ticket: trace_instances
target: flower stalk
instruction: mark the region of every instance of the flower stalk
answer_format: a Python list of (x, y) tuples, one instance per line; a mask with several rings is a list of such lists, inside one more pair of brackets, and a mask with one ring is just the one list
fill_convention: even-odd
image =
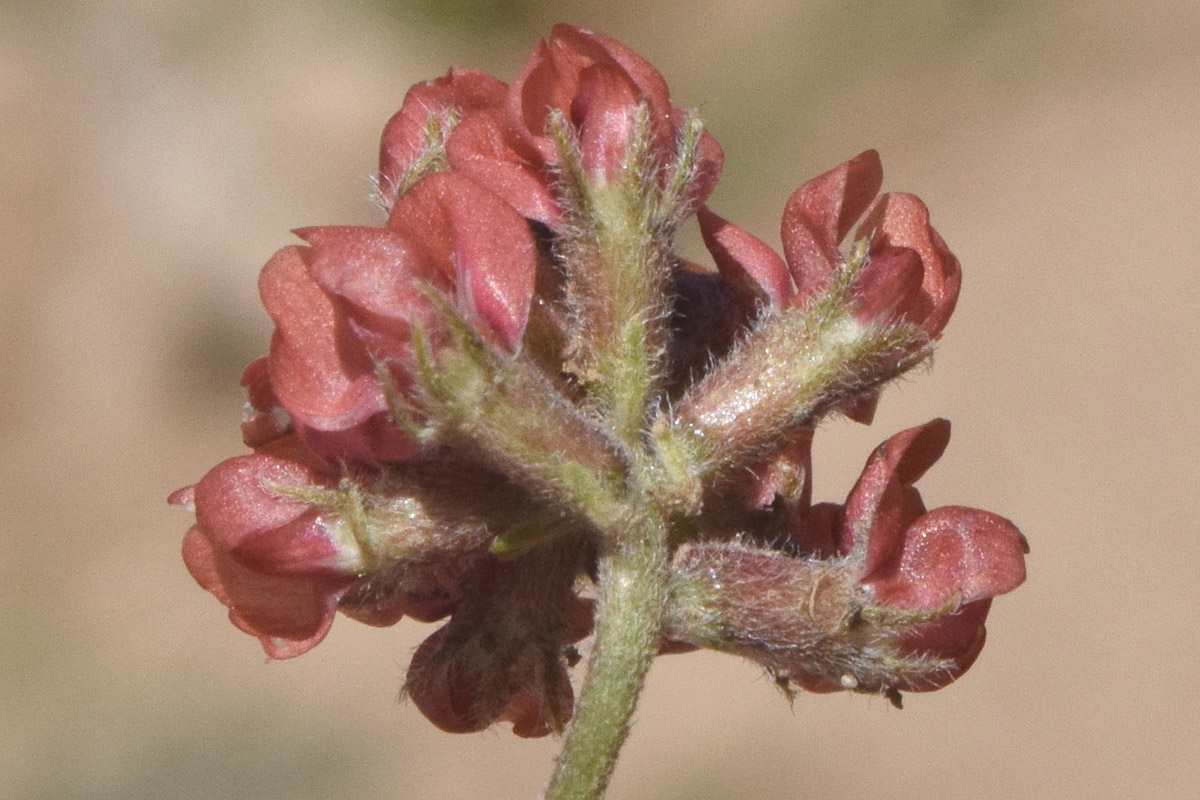
[(595, 643), (588, 664), (573, 724), (565, 740), (546, 796), (546, 800), (592, 800), (603, 796), (628, 732), (642, 684), (661, 642), (662, 619), (668, 579), (667, 542), (664, 520), (660, 517), (640, 520), (630, 527), (623, 540), (601, 555)]

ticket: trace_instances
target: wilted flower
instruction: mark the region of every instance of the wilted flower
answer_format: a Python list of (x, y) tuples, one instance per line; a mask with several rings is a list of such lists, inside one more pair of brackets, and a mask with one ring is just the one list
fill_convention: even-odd
[(424, 641), (412, 658), (405, 686), (406, 694), (436, 726), (451, 733), (480, 731), (499, 720), (510, 721), (516, 734), (526, 738), (562, 732), (571, 716), (574, 695), (567, 670), (571, 645), (591, 632), (593, 604), (576, 596), (572, 590), (578, 552), (552, 548), (518, 561), (485, 564), (472, 575), (472, 585), (448, 622)]

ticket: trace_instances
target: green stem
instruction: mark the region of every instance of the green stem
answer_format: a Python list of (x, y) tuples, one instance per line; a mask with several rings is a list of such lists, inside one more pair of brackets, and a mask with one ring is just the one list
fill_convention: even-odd
[(633, 712), (646, 675), (659, 646), (668, 573), (665, 520), (658, 514), (642, 521), (641, 530), (623, 540), (601, 559), (599, 604), (594, 645), (573, 721), (544, 800), (593, 800), (602, 797), (611, 776), (620, 749), (629, 732)]

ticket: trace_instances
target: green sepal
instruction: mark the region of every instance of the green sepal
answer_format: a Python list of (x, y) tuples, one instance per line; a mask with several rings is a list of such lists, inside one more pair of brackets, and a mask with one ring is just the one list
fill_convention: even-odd
[(539, 519), (530, 519), (518, 523), (495, 537), (489, 547), (489, 552), (503, 560), (515, 558), (531, 548), (547, 542), (561, 533), (547, 524), (545, 520)]

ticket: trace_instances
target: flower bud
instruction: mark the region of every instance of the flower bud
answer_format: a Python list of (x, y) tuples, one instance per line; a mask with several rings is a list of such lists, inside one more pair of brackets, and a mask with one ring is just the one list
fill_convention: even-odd
[[(651, 163), (664, 167), (675, 162), (677, 141), (681, 138), (686, 115), (672, 106), (666, 81), (654, 67), (623, 44), (600, 34), (561, 24), (555, 26), (549, 38), (537, 46), (513, 84), (508, 101), (509, 117), (520, 136), (539, 153), (543, 162), (550, 167), (563, 168), (561, 149), (549, 132), (551, 115), (560, 113), (577, 137), (583, 169), (601, 184), (616, 181), (630, 164), (631, 148), (637, 145), (635, 119), (639, 105), (646, 108)], [(699, 157), (688, 191), (690, 203), (700, 203), (712, 192), (723, 165), (723, 154), (712, 135), (704, 133), (697, 148)], [(652, 176), (635, 176), (648, 181)]]
[(657, 70), (623, 45), (602, 35), (561, 24), (555, 26), (549, 39), (538, 44), (513, 84), (509, 102), (510, 115), (517, 122), (522, 134), (540, 153), (547, 164), (556, 164), (559, 158), (558, 148), (548, 135), (549, 113), (557, 110), (578, 130), (585, 163), (604, 174), (618, 167), (628, 138), (620, 135), (623, 128), (628, 132), (629, 116), (639, 102), (646, 102), (650, 109), (652, 136), (664, 151), (672, 146), (671, 109), (667, 85)]
[(338, 478), (323, 471), (318, 461), (292, 436), (272, 443), (265, 452), (229, 459), (211, 470), (197, 485), (173, 494), (170, 502), (195, 508), (197, 523), (184, 538), (183, 559), (194, 578), (230, 609), (230, 618), (237, 627), (258, 637), (272, 658), (287, 658), (303, 653), (321, 641), (329, 629), (339, 601), (365, 563), (361, 547), (343, 523), (298, 497), (296, 493), (337, 490)]
[[(390, 423), (386, 399), (369, 352), (350, 329), (344, 313), (313, 280), (309, 272), (310, 249), (293, 246), (279, 251), (265, 266), (259, 280), (260, 296), (276, 327), (266, 364), (270, 382), (270, 395), (259, 383), (252, 393), (251, 402), (267, 404), (273, 395), (303, 440), (331, 463), (341, 461), (373, 463), (409, 459), (418, 449), (411, 435)], [(261, 369), (250, 379), (261, 380)]]

